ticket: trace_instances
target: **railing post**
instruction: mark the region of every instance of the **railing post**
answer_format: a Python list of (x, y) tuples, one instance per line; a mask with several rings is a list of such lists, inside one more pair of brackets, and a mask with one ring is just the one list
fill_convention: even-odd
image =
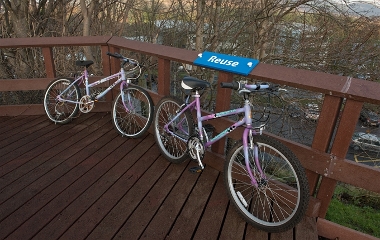
[[(102, 59), (104, 60), (103, 64), (103, 68), (107, 62), (109, 65), (107, 69), (103, 70), (103, 73), (109, 73), (106, 75), (109, 75), (117, 73), (120, 69), (120, 60), (116, 59), (118, 58), (110, 57), (106, 54), (109, 48), (109, 50), (110, 52), (115, 53), (115, 52), (120, 53), (120, 49), (112, 46), (108, 48), (103, 48), (102, 49)], [(106, 101), (111, 101), (111, 103), (116, 96), (119, 89), (114, 87), (110, 92), (110, 93), (106, 95)], [(108, 82), (108, 86), (109, 86), (114, 82), (109, 81)]]
[(102, 45), (101, 48), (101, 52), (102, 66), (103, 76), (107, 76), (111, 74), (111, 68), (110, 59), (107, 53), (109, 50), (109, 46), (107, 45)]
[[(343, 161), (338, 159), (344, 159), (347, 153), (352, 136), (355, 130), (355, 128), (360, 112), (362, 108), (363, 102), (359, 102), (351, 100), (347, 100), (345, 104), (339, 124), (336, 133), (331, 150), (331, 155), (330, 166), (327, 173), (329, 174), (333, 174), (336, 161)], [(320, 208), (319, 217), (324, 218), (326, 214), (334, 192), (337, 181), (326, 177), (323, 177), (317, 194), (317, 198), (321, 200), (321, 204)]]
[[(227, 110), (230, 108), (231, 100), (231, 89), (223, 88), (221, 88), (219, 83), (222, 82), (232, 82), (233, 80), (233, 74), (229, 73), (221, 72), (219, 72), (217, 88), (215, 112), (219, 112)], [(212, 145), (212, 150), (217, 153), (222, 154), (224, 154), (225, 148), (225, 138), (226, 140), (225, 136), (224, 138), (218, 141)]]
[(161, 58), (159, 58), (158, 61), (158, 89), (157, 91), (159, 95), (164, 95), (162, 96), (170, 95), (170, 60)]
[[(341, 105), (342, 100), (340, 98), (327, 95), (325, 95), (321, 113), (318, 122), (315, 132), (314, 139), (313, 138), (312, 148), (325, 152), (327, 152), (329, 147), (334, 130), (338, 116), (339, 116), (339, 112)], [(316, 188), (320, 178), (320, 175), (312, 171), (306, 170), (307, 175), (310, 187), (310, 194), (313, 195), (315, 194)]]
[(55, 78), (56, 76), (55, 66), (53, 56), (52, 48), (50, 47), (42, 47), (42, 53), (44, 58), (44, 62), (46, 70), (47, 77), (50, 78)]

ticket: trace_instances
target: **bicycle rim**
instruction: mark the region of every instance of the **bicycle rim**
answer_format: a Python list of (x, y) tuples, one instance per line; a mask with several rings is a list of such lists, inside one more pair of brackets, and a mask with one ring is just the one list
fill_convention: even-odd
[[(176, 163), (180, 163), (188, 159), (187, 148), (187, 141), (189, 137), (193, 134), (194, 130), (193, 120), (189, 111), (186, 111), (177, 118), (172, 122), (171, 121), (177, 114), (181, 108), (181, 104), (179, 100), (170, 97), (166, 97), (159, 102), (156, 107), (154, 121), (155, 131), (155, 135), (156, 141), (161, 151), (165, 158), (171, 162)], [(171, 122), (168, 126), (170, 133), (165, 130), (164, 127), (167, 123)]]
[(71, 80), (67, 79), (59, 79), (49, 84), (45, 92), (44, 99), (44, 109), (47, 115), (50, 120), (56, 123), (64, 124), (72, 120), (72, 118), (76, 116), (78, 112), (78, 104), (65, 101), (59, 101), (57, 97), (60, 95), (62, 99), (71, 101), (78, 102), (81, 96), (79, 88), (76, 84), (72, 85), (68, 90), (67, 87), (71, 84)]
[(306, 210), (308, 201), (308, 185), (306, 176), (301, 165), (294, 155), (286, 148), (277, 142), (267, 138), (259, 137), (256, 140), (259, 146), (258, 153), (260, 165), (266, 177), (261, 176), (258, 169), (254, 163), (253, 155), (253, 151), (250, 150), (249, 157), (250, 167), (255, 179), (258, 183), (258, 187), (252, 185), (251, 180), (246, 169), (242, 143), (235, 146), (228, 158), (225, 168), (225, 179), (229, 196), (238, 211), (244, 218), (249, 223), (258, 228), (268, 232), (276, 232), (285, 231), (295, 226), (301, 219)]
[(138, 87), (134, 86), (130, 86), (122, 91), (116, 98), (113, 107), (112, 117), (114, 126), (119, 133), (124, 136), (135, 138), (139, 137), (145, 133), (149, 128), (151, 124), (153, 117), (153, 102), (149, 94), (142, 89)]

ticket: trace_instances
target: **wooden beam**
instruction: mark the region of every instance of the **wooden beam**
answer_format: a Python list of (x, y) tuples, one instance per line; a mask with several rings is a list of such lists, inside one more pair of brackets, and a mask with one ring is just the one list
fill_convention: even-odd
[(166, 59), (160, 58), (158, 60), (158, 93), (165, 96), (170, 95), (170, 81), (171, 77), (170, 72), (170, 61)]
[(327, 220), (322, 218), (318, 218), (317, 221), (317, 227), (318, 235), (322, 237), (324, 237), (328, 239), (351, 240), (355, 239), (366, 240), (379, 240), (378, 238), (354, 230), (340, 225)]

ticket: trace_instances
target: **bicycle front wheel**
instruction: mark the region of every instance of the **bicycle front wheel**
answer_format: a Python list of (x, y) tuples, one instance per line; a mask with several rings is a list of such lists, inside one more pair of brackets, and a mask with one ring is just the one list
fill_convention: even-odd
[(250, 168), (258, 186), (253, 186), (245, 164), (245, 160), (242, 141), (239, 141), (228, 154), (224, 169), (224, 178), (227, 188), (228, 196), (240, 215), (249, 223), (257, 228), (267, 232), (282, 232), (290, 229), (300, 222), (307, 208), (309, 196), (308, 182), (303, 168), (301, 164), (294, 154), (286, 147), (281, 143), (274, 139), (264, 136), (255, 136), (255, 141), (258, 145), (258, 159), (262, 170), (264, 174), (261, 174), (255, 162), (253, 149), (248, 149), (249, 161)]
[[(173, 163), (180, 163), (185, 161), (189, 157), (187, 153), (187, 141), (194, 132), (194, 127), (193, 120), (191, 114), (189, 110), (187, 110), (181, 114), (177, 115), (181, 110), (182, 105), (180, 101), (175, 98), (169, 97), (165, 97), (160, 100), (156, 107), (155, 111), (154, 122), (154, 127), (155, 139), (163, 156), (169, 161)], [(168, 124), (167, 128), (163, 127)]]
[(45, 92), (44, 99), (44, 109), (49, 119), (54, 122), (60, 124), (64, 124), (70, 122), (78, 113), (79, 107), (78, 103), (81, 96), (80, 90), (77, 84), (70, 85), (72, 82), (72, 80), (66, 79), (57, 79), (49, 84)]
[(118, 94), (114, 102), (112, 110), (112, 116), (113, 124), (115, 128), (122, 136), (126, 136), (132, 138), (137, 138), (143, 135), (149, 128), (152, 122), (153, 118), (153, 102), (150, 96), (147, 91), (142, 88), (137, 86), (132, 86), (130, 85)]

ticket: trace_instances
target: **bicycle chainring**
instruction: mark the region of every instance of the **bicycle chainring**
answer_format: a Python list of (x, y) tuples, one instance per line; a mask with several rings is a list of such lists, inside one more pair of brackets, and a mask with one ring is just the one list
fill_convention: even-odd
[(199, 160), (202, 160), (204, 157), (205, 153), (205, 149), (203, 144), (201, 140), (196, 136), (191, 136), (188, 141), (187, 143), (189, 156), (190, 156), (192, 160), (198, 161), (198, 154), (200, 158)]
[(81, 112), (86, 113), (90, 112), (93, 108), (94, 106), (94, 102), (91, 98), (91, 96), (87, 95), (86, 95), (82, 97), (79, 102), (79, 108)]

